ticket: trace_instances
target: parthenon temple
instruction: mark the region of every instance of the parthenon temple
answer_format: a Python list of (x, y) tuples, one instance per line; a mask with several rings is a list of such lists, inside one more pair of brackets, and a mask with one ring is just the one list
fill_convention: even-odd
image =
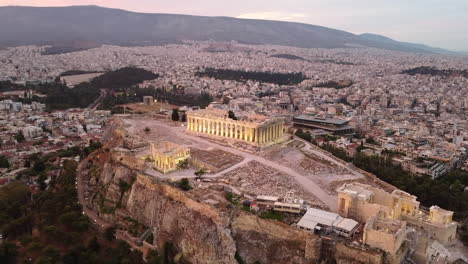
[(189, 132), (203, 134), (211, 136), (231, 139), (244, 142), (256, 146), (264, 146), (273, 144), (282, 140), (284, 135), (284, 120), (281, 118), (271, 118), (261, 115), (251, 115), (240, 118), (240, 120), (234, 120), (228, 117), (228, 113), (226, 110), (216, 109), (204, 109), (187, 113), (187, 131)]

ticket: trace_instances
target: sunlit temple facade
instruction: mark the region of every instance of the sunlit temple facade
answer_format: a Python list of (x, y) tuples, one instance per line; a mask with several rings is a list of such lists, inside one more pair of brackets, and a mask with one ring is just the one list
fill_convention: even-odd
[(445, 210), (436, 206), (431, 206), (428, 212), (420, 208), (420, 204), (416, 199), (416, 197), (400, 190), (394, 190), (391, 194), (385, 191), (371, 186), (359, 183), (350, 183), (338, 188), (338, 212), (341, 216), (351, 218), (361, 222), (365, 222), (372, 217), (378, 216), (405, 221), (409, 224), (419, 227), (427, 233), (430, 238), (438, 241), (444, 245), (450, 245), (454, 243), (456, 239), (457, 222), (452, 220), (453, 212)]
[(166, 173), (177, 170), (179, 163), (189, 158), (190, 156), (190, 149), (176, 144), (171, 142), (162, 142), (158, 144), (151, 143), (151, 156), (154, 162), (155, 169), (163, 173)]
[(284, 120), (281, 118), (271, 118), (261, 115), (251, 115), (240, 118), (240, 120), (234, 120), (228, 117), (228, 112), (220, 109), (204, 109), (187, 113), (187, 131), (192, 133), (208, 135), (209, 136), (224, 138), (245, 142), (245, 143), (257, 146), (266, 146), (274, 144), (282, 140), (284, 136)]

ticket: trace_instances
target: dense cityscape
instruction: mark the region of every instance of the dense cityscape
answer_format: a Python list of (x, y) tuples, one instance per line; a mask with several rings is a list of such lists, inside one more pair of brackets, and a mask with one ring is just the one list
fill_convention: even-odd
[[(273, 164), (234, 152), (223, 152), (229, 165), (222, 165), (208, 153), (213, 150), (190, 147), (183, 156), (192, 160), (190, 168), (177, 172), (164, 166), (163, 172), (171, 172), (169, 178), (155, 169), (143, 169), (151, 177), (182, 181), (186, 190), (201, 180), (228, 182), (234, 197), (257, 197), (257, 206), (279, 197), (288, 206), (297, 204), (287, 195), (295, 195), (302, 201), (298, 207), (334, 210), (338, 184), (375, 176), (418, 197), (424, 206), (438, 205), (455, 212), (456, 220), (466, 217), (468, 181), (467, 142), (466, 98), (468, 79), (458, 72), (468, 69), (468, 61), (464, 58), (424, 54), (415, 54), (375, 49), (306, 49), (278, 46), (252, 46), (235, 43), (188, 42), (177, 45), (134, 47), (104, 46), (84, 51), (43, 56), (44, 47), (30, 46), (11, 48), (0, 51), (2, 88), (0, 106), (2, 112), (1, 125), (2, 185), (7, 186), (21, 180), (35, 193), (50, 190), (68, 160), (78, 162), (104, 143), (118, 123), (133, 123), (132, 119), (148, 118), (151, 112), (157, 113), (156, 119), (183, 121), (196, 132), (199, 128), (192, 125), (192, 112), (201, 107), (228, 112), (232, 120), (248, 120), (251, 115), (263, 115), (267, 118), (280, 118), (285, 121), (285, 132), (294, 134), (299, 138), (288, 142), (286, 147), (295, 142), (308, 142), (321, 148), (307, 150), (305, 155), (316, 155), (311, 164), (319, 178), (307, 176), (306, 182), (294, 183), (295, 173), (288, 175), (287, 168), (275, 168), (287, 175), (270, 176), (263, 189), (254, 180), (247, 185), (244, 181), (236, 182), (237, 173), (267, 175)], [(153, 145), (150, 157), (141, 148), (150, 137), (139, 138), (134, 129), (130, 132), (131, 144), (124, 142), (137, 159), (153, 160), (159, 148), (176, 150), (178, 145)], [(276, 146), (262, 150), (243, 145), (245, 151), (262, 151), (260, 155), (274, 161), (295, 163)], [(452, 261), (464, 251), (452, 243), (439, 241), (449, 246), (450, 251), (441, 251), (442, 244), (433, 245), (431, 256)], [(266, 135), (252, 134), (245, 128), (246, 138), (270, 146)], [(401, 252), (386, 251), (392, 255), (390, 262), (400, 262)], [(146, 130), (159, 132), (162, 128), (143, 121)], [(95, 187), (83, 187), (87, 203)], [(81, 97), (78, 105), (73, 100), (60, 99), (64, 96)], [(130, 158), (123, 150), (114, 149), (115, 154)], [(183, 98), (201, 98), (205, 95), (205, 101), (190, 99), (181, 105)], [(108, 205), (100, 208), (106, 213), (115, 212)], [(449, 75), (434, 69), (454, 69)], [(463, 226), (460, 232), (462, 241), (467, 238)], [(256, 171), (251, 173), (252, 162), (258, 162)], [(281, 219), (286, 217), (273, 212), (272, 218)], [(249, 165), (235, 170), (222, 168), (237, 167), (242, 164)], [(327, 174), (335, 179), (319, 180)], [(62, 94), (53, 94), (59, 87)], [(126, 232), (139, 234), (138, 229)], [(301, 220), (297, 225), (304, 225), (306, 220)], [(336, 164), (330, 167), (325, 160)], [(288, 215), (286, 222), (294, 221)], [(202, 168), (192, 174), (195, 167)], [(85, 207), (94, 208), (92, 202)], [(87, 108), (77, 108), (88, 103)], [(346, 175), (348, 169), (354, 176)], [(7, 237), (10, 231), (3, 231)], [(134, 161), (136, 166), (142, 162)]]
[(0, 263), (151, 263), (304, 264), (308, 263), (431, 264), (468, 264), (468, 57), (416, 44), (389, 42), (355, 35), (348, 44), (319, 48), (312, 46), (297, 47), (237, 41), (189, 40), (131, 43), (117, 45), (107, 41), (64, 46), (49, 44), (0, 46)]

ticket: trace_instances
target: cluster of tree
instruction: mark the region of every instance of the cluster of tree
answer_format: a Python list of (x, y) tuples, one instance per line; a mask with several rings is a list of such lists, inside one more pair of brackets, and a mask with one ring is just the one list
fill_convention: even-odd
[(312, 142), (313, 139), (310, 133), (306, 132), (305, 133), (302, 129), (298, 129), (295, 133), (295, 135), (309, 142)]
[(260, 91), (262, 92), (259, 92), (255, 95), (261, 98), (265, 97), (270, 96), (276, 95), (276, 93), (272, 91), (264, 91), (266, 92)]
[(325, 63), (331, 63), (339, 65), (356, 65), (355, 63), (343, 61), (340, 61), (329, 59), (325, 60), (321, 60), (318, 62)]
[(97, 73), (96, 71), (92, 71), (76, 70), (68, 70), (70, 71), (66, 71), (60, 74), (59, 77), (69, 76), (74, 75), (86, 74), (93, 73)]
[(89, 145), (89, 146), (83, 148), (83, 149), (80, 154), (81, 157), (85, 157), (92, 153), (93, 152), (101, 148), (103, 144), (98, 141), (96, 141), (90, 140)]
[[(33, 257), (39, 263), (90, 263), (94, 264), (101, 263), (144, 263), (140, 252), (132, 250), (126, 242), (115, 240), (115, 231), (100, 233), (93, 229), (87, 216), (82, 213), (83, 208), (78, 202), (77, 192), (75, 187), (77, 162), (70, 160), (66, 160), (59, 176), (53, 177), (48, 188), (32, 195), (29, 187), (19, 181), (11, 183), (4, 187), (0, 193), (0, 231), (3, 236), (3, 242), (0, 246), (0, 263), (22, 263)], [(72, 156), (86, 151), (72, 148), (65, 151), (46, 155), (35, 155), (38, 157), (31, 157), (32, 162), (36, 161), (33, 167), (40, 171), (47, 171), (52, 164), (43, 161), (53, 160), (61, 155)], [(176, 250), (172, 249), (167, 256), (173, 257)], [(163, 258), (160, 262), (153, 261), (149, 263), (166, 263)], [(129, 188), (126, 184), (121, 184), (123, 189)], [(92, 147), (98, 147), (95, 142)], [(32, 230), (36, 230), (33, 234)]]
[(460, 237), (465, 246), (468, 246), (468, 223), (466, 223), (462, 225), (461, 230), (461, 235)]
[(280, 85), (296, 85), (307, 79), (303, 73), (283, 73), (265, 72), (249, 71), (237, 70), (221, 69), (207, 68), (203, 71), (199, 71), (194, 75), (201, 77), (208, 77), (223, 80), (245, 81), (250, 80), (262, 82), (267, 83), (272, 83)]
[(185, 191), (188, 191), (194, 188), (191, 186), (189, 181), (188, 178), (184, 178), (180, 180), (177, 184), (177, 186), (181, 189)]
[(174, 90), (172, 91), (167, 91), (159, 88), (155, 90), (155, 98), (159, 101), (169, 102), (170, 104), (179, 105), (198, 106), (204, 108), (208, 106), (213, 100), (212, 96), (208, 92), (203, 92), (199, 95), (193, 95), (185, 94), (181, 91)]
[(76, 86), (72, 89), (61, 83), (46, 83), (34, 87), (35, 90), (40, 93), (46, 95), (45, 100), (41, 101), (45, 103), (48, 111), (56, 110), (60, 110), (72, 108), (86, 108), (97, 99), (100, 95), (100, 91), (94, 86), (89, 83), (83, 83)]
[(24, 88), (24, 86), (18, 85), (9, 81), (0, 81), (0, 92), (10, 91), (15, 90), (23, 90)]
[(101, 45), (97, 43), (82, 43), (78, 42), (76, 43), (69, 43), (65, 44), (59, 43), (59, 44), (47, 47), (41, 52), (41, 55), (52, 55), (69, 53), (88, 50), (93, 48), (97, 48)]
[(172, 121), (176, 121), (176, 122), (180, 120), (179, 111), (178, 109), (173, 109), (173, 111), (171, 115), (171, 117)]
[(21, 130), (17, 132), (14, 137), (15, 137), (15, 140), (19, 143), (21, 143), (25, 141), (25, 138), (23, 133)]
[(27, 186), (20, 182), (13, 182), (3, 187), (0, 193), (0, 215), (0, 229), (5, 239), (14, 239), (25, 233), (31, 232), (33, 217), (30, 210), (31, 202), (31, 192)]
[[(128, 67), (105, 73), (89, 82), (82, 83), (71, 89), (59, 82), (41, 84), (30, 87), (40, 93), (46, 95), (46, 99), (35, 99), (46, 104), (48, 110), (57, 110), (73, 108), (83, 108), (87, 107), (99, 98), (100, 94), (100, 89), (112, 89), (116, 90), (128, 88), (145, 80), (156, 79), (158, 75), (146, 70), (133, 67)], [(142, 95), (141, 91), (137, 94), (138, 89), (136, 87), (135, 90), (130, 90), (128, 94), (116, 97), (110, 96), (106, 97), (104, 101), (104, 105), (114, 105), (141, 101)], [(88, 73), (81, 71), (69, 71), (61, 74), (63, 76), (73, 74)], [(147, 95), (148, 91), (142, 94)], [(110, 109), (110, 107), (104, 109)]]
[(147, 70), (135, 67), (126, 67), (113, 71), (107, 72), (100, 76), (95, 78), (91, 82), (92, 86), (102, 89), (111, 89), (128, 88), (140, 83), (145, 80), (151, 80), (159, 78), (159, 75)]
[(413, 76), (419, 74), (423, 75), (440, 76), (444, 77), (457, 76), (462, 76), (466, 78), (468, 78), (468, 70), (447, 69), (443, 69), (441, 70), (435, 67), (423, 66), (419, 67), (418, 67), (402, 71), (401, 74), (407, 74)]
[(228, 118), (232, 119), (233, 120), (238, 120), (238, 119), (235, 114), (232, 110), (229, 110), (228, 113)]
[[(182, 264), (186, 264), (190, 263), (183, 258), (183, 255), (180, 259), (176, 257), (181, 254), (179, 254), (179, 250), (171, 243), (170, 242), (166, 242), (163, 247), (162, 251), (161, 252), (154, 250), (150, 250), (147, 255), (146, 257), (147, 261), (146, 263), (151, 264), (176, 264), (174, 263)], [(177, 259), (177, 261), (174, 260)]]
[(344, 149), (338, 148), (335, 147), (330, 144), (323, 144), (322, 147), (325, 150), (331, 153), (335, 156), (343, 160), (348, 162), (352, 161), (352, 157), (349, 157), (347, 153)]
[(455, 170), (451, 172), (443, 177), (434, 180), (429, 176), (414, 175), (402, 169), (402, 167), (393, 163), (390, 157), (370, 156), (359, 152), (353, 157), (348, 156), (344, 150), (325, 144), (323, 148), (339, 158), (352, 163), (357, 167), (369, 172), (375, 175), (382, 180), (393, 185), (402, 190), (417, 196), (422, 205), (428, 207), (435, 205), (455, 212), (455, 216), (460, 219), (468, 216), (468, 192), (464, 192), (464, 187), (468, 185), (468, 172)]
[(353, 85), (355, 83), (351, 81), (339, 81), (339, 82), (330, 80), (332, 81), (323, 82), (316, 85), (314, 86), (324, 88), (330, 88), (341, 89), (349, 87)]
[(10, 165), (9, 161), (7, 157), (3, 155), (0, 155), (0, 168), (9, 168), (10, 166)]
[(291, 60), (296, 60), (305, 61), (305, 59), (301, 57), (295, 55), (289, 54), (276, 54), (269, 57), (274, 58), (279, 58)]
[(171, 104), (178, 105), (201, 106), (199, 107), (204, 108), (210, 104), (214, 99), (207, 93), (203, 92), (199, 95), (188, 95), (179, 90), (167, 91), (159, 88), (155, 89), (148, 88), (148, 89), (133, 87), (125, 89), (120, 89), (121, 92), (106, 96), (101, 102), (100, 109), (108, 109), (118, 111), (117, 106), (125, 104), (141, 102), (143, 96), (152, 96), (159, 101), (163, 102), (167, 102)]

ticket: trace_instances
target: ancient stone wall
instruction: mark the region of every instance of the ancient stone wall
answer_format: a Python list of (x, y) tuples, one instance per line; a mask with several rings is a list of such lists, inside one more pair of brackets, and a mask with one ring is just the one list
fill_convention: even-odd
[(307, 232), (286, 225), (277, 221), (260, 219), (253, 215), (246, 214), (238, 217), (233, 220), (232, 227), (233, 236), (236, 242), (238, 253), (245, 263), (254, 263), (258, 261), (262, 263), (276, 264), (291, 263), (302, 264), (319, 263), (321, 241), (319, 237)]
[(380, 251), (367, 248), (363, 247), (349, 245), (342, 243), (338, 243), (336, 246), (336, 252), (335, 259), (338, 264), (350, 263), (369, 264), (383, 264), (383, 253)]
[(145, 161), (126, 154), (121, 152), (116, 151), (112, 151), (112, 159), (117, 162), (118, 162), (127, 167), (136, 170), (140, 170), (144, 169), (145, 165)]

